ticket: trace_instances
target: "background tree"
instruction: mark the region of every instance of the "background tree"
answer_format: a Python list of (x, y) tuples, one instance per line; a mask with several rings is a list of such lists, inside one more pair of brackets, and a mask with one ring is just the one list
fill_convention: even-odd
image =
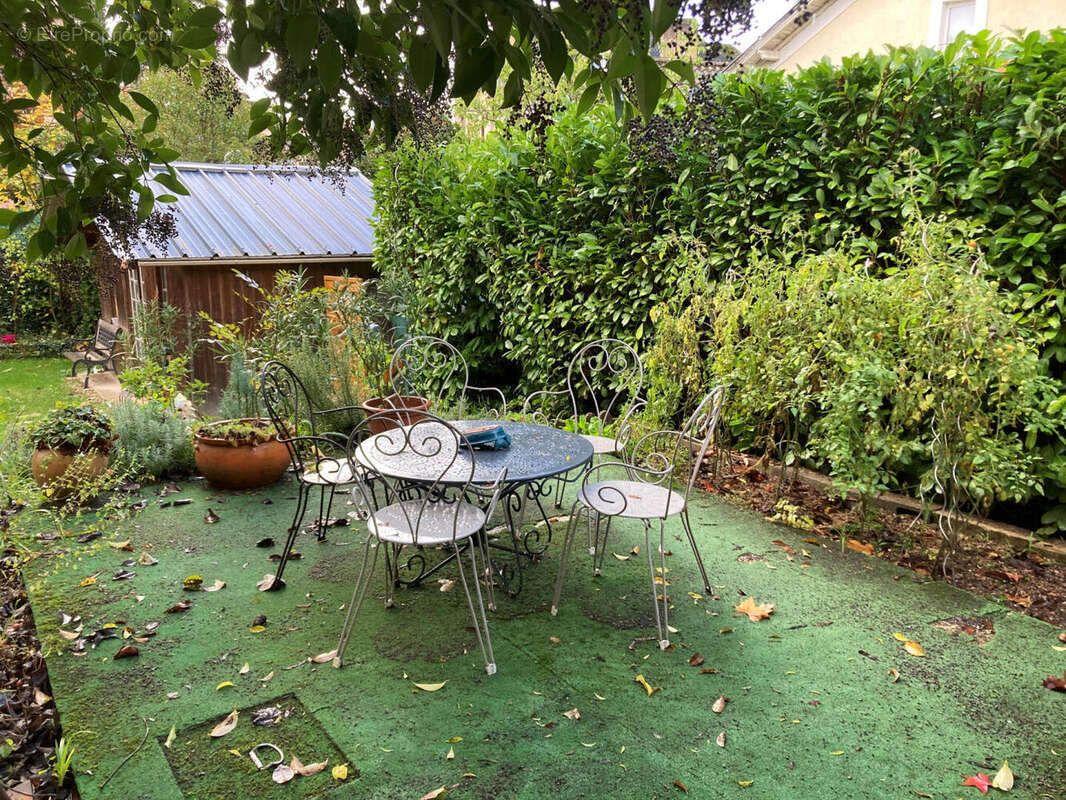
[[(95, 0), (0, 0), (0, 149), (0, 165), (13, 174), (29, 167), (43, 178), (35, 209), (0, 211), (0, 225), (12, 232), (36, 225), (25, 250), (30, 260), (61, 247), (69, 258), (86, 252), (83, 223), (103, 218), (118, 237), (166, 238), (169, 223), (155, 204), (185, 192), (173, 169), (146, 179), (151, 163), (168, 163), (180, 155), (158, 130), (161, 111), (150, 95), (129, 88), (147, 70), (186, 69), (193, 77), (213, 62), (221, 39), (230, 66), (242, 79), (273, 55), (277, 64), (268, 86), (274, 94), (251, 105), (250, 136), (269, 129), (272, 152), (290, 157), (312, 152), (322, 163), (354, 163), (371, 139), (388, 142), (415, 121), (419, 108), (448, 96), (469, 101), (480, 92), (496, 96), (505, 63), (512, 69), (502, 88), (503, 106), (517, 106), (538, 62), (554, 82), (570, 74), (586, 108), (602, 95), (612, 100), (616, 115), (651, 114), (672, 77), (691, 77), (691, 66), (679, 61), (659, 64), (648, 51), (685, 8), (700, 19), (701, 33), (710, 41), (719, 41), (726, 30), (750, 24), (752, 0), (601, 0), (324, 0), (294, 0), (288, 4), (231, 0), (225, 10), (193, 0), (100, 3)], [(19, 137), (14, 128), (46, 97), (52, 101), (56, 121), (70, 134), (70, 141), (56, 152), (31, 135)], [(29, 97), (10, 97), (9, 88), (18, 81), (27, 87)], [(589, 64), (574, 73), (574, 56), (586, 58)]]
[[(146, 73), (133, 88), (152, 99), (159, 111), (156, 131), (183, 160), (213, 163), (251, 163), (256, 161), (255, 137), (248, 137), (250, 103), (246, 95), (240, 90), (235, 76), (222, 62), (212, 62), (198, 74), (185, 70), (164, 69)], [(133, 112), (138, 125), (142, 125), (149, 112), (136, 106)]]

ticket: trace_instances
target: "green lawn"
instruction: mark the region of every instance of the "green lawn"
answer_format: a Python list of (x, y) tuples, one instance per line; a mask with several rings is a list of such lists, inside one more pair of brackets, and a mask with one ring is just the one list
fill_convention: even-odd
[(64, 376), (69, 375), (70, 361), (57, 358), (31, 358), (33, 359), (0, 360), (0, 431), (6, 424), (7, 420), (17, 415), (42, 413), (52, 408), (59, 402), (71, 399), (74, 395)]

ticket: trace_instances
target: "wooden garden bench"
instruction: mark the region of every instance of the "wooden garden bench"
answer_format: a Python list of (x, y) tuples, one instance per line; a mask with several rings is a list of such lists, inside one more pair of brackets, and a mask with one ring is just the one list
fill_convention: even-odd
[(90, 375), (95, 367), (100, 367), (105, 371), (110, 370), (116, 372), (115, 358), (120, 354), (118, 350), (122, 329), (116, 324), (100, 319), (97, 324), (94, 340), (85, 350), (65, 351), (62, 356), (72, 361), (71, 377), (76, 376), (79, 365), (84, 365), (86, 370), (85, 380), (83, 386), (87, 388)]

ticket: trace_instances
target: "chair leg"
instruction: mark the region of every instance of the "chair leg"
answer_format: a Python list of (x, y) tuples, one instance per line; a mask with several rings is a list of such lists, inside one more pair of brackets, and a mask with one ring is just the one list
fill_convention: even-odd
[[(606, 545), (612, 519), (611, 515), (604, 518), (604, 516), (596, 514), (596, 541), (593, 554), (594, 575), (597, 576), (601, 575), (606, 552)], [(600, 534), (601, 525), (603, 529), (602, 536)]]
[(477, 537), (477, 543), (481, 550), (481, 554), (485, 565), (481, 573), (485, 576), (486, 590), (488, 597), (488, 610), (495, 612), (496, 608), (494, 593), (495, 574), (490, 555), (488, 545), (488, 537), (487, 532), (483, 530)]
[(707, 595), (712, 595), (712, 590), (703, 561), (699, 552), (688, 515), (687, 508), (680, 515), (701, 575)]
[[(320, 501), (320, 514), (315, 536), (320, 543), (326, 541), (326, 529), (331, 518), (331, 512), (336, 490), (336, 485), (330, 483), (329, 488), (329, 498), (325, 508), (325, 515), (322, 516)], [(322, 492), (323, 496), (326, 492), (326, 486), (322, 485)]]
[(281, 578), (289, 559), (289, 555), (294, 545), (295, 540), (301, 528), (303, 519), (306, 512), (307, 502), (310, 488), (304, 484), (299, 484), (297, 504), (292, 523), (288, 529), (286, 542), (282, 552), (280, 561), (273, 581), (269, 589), (271, 591), (279, 590), (285, 587), (285, 581)]
[(478, 547), (475, 543), (470, 542), (467, 548), (470, 554), (474, 586), (477, 599), (477, 611), (475, 608), (463, 564), (461, 545), (457, 543), (453, 545), (456, 550), (456, 562), (459, 568), (459, 573), (464, 589), (480, 647), (482, 651), (486, 674), (493, 675), (497, 670), (490, 637), (487, 618), (481, 592), (476, 554)]
[(577, 525), (577, 517), (579, 510), (580, 501), (576, 501), (571, 509), (570, 517), (568, 521), (564, 538), (562, 551), (560, 555), (560, 561), (551, 608), (551, 613), (554, 617), (557, 614), (569, 556)]
[[(333, 667), (338, 668), (343, 667), (343, 658), (353, 627), (365, 598), (366, 592), (375, 570), (379, 547), (383, 545), (372, 534), (368, 534), (364, 555), (342, 630), (333, 661)], [(371, 558), (370, 551), (372, 546), (374, 552)]]
[(659, 640), (660, 649), (665, 650), (669, 647), (668, 624), (668, 599), (666, 581), (664, 526), (664, 521), (660, 520), (660, 535), (659, 539), (661, 560), (661, 584), (657, 584), (655, 565), (652, 552), (650, 532), (651, 520), (644, 520), (645, 537), (652, 594)]

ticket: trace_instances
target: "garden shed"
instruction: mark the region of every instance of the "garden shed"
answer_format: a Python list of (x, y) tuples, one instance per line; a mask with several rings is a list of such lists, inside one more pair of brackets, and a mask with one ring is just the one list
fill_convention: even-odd
[[(314, 287), (339, 279), (369, 277), (374, 239), (371, 223), (374, 207), (371, 184), (358, 170), (338, 172), (303, 166), (281, 165), (263, 166), (177, 162), (172, 165), (189, 194), (159, 207), (173, 215), (173, 234), (163, 243), (139, 240), (125, 246), (107, 231), (99, 230), (93, 249), (100, 290), (102, 319), (116, 321), (128, 332), (137, 305), (155, 300), (176, 306), (187, 320), (195, 320), (202, 311), (218, 322), (240, 322), (250, 330), (255, 325), (255, 301), (258, 294), (252, 282), (268, 290), (273, 287), (276, 271), (303, 269)], [(217, 385), (224, 381), (226, 368), (207, 347), (198, 347), (192, 362), (193, 377)]]

